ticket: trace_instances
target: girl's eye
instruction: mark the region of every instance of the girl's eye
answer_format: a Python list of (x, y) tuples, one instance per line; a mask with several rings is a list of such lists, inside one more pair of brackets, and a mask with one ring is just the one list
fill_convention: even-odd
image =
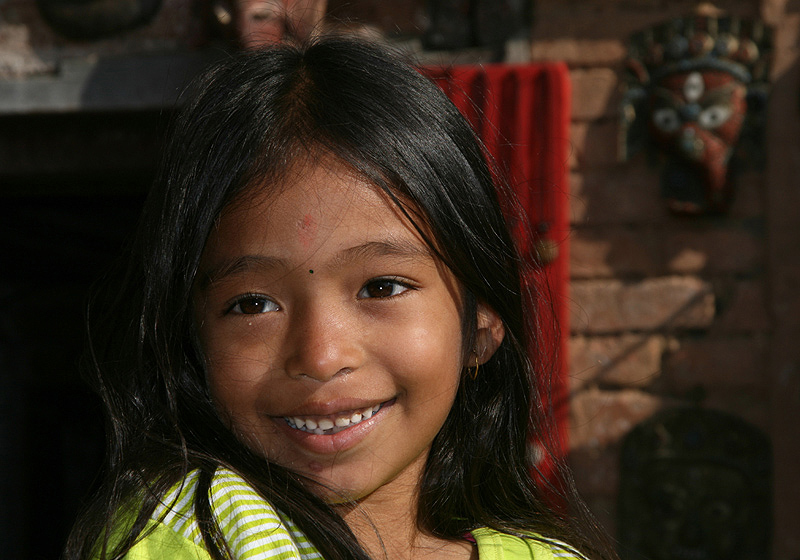
[(403, 283), (392, 279), (377, 279), (369, 282), (360, 290), (357, 296), (359, 299), (376, 298), (386, 298), (396, 296), (410, 289), (410, 287)]
[(230, 312), (237, 314), (246, 314), (250, 315), (255, 314), (260, 314), (279, 310), (279, 308), (276, 303), (266, 297), (260, 296), (246, 296), (237, 300), (230, 309)]

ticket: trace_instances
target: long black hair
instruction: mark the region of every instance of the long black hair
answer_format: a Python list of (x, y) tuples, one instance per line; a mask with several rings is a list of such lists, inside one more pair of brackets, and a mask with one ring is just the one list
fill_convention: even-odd
[[(191, 470), (199, 468), (206, 487), (219, 464), (233, 468), (301, 528), (326, 559), (368, 558), (340, 515), (306, 488), (300, 476), (251, 452), (219, 420), (206, 383), (205, 366), (192, 311), (192, 291), (205, 241), (224, 208), (254, 187), (269, 188), (299, 158), (314, 154), (330, 155), (384, 191), (409, 214), (438, 256), (457, 278), (463, 294), (465, 349), (475, 337), (477, 301), (490, 306), (502, 320), (506, 338), (475, 379), (464, 375), (448, 418), (434, 441), (420, 485), (418, 513), (419, 529), (443, 538), (459, 539), (472, 528), (486, 526), (512, 533), (536, 533), (585, 546), (584, 537), (549, 507), (531, 476), (530, 433), (547, 434), (533, 380), (547, 374), (530, 344), (537, 330), (527, 287), (521, 281), (521, 264), (501, 210), (493, 176), (472, 129), (443, 93), (413, 68), (383, 47), (343, 37), (324, 37), (302, 45), (280, 45), (265, 50), (232, 54), (204, 74), (176, 117), (160, 173), (147, 202), (121, 286), (113, 283), (90, 307), (89, 371), (108, 412), (109, 453), (105, 482), (93, 505), (73, 532), (67, 556), (84, 557), (107, 537), (123, 506), (135, 497), (139, 508), (127, 533), (108, 554), (121, 554), (136, 541), (162, 494)], [(198, 491), (197, 509), (205, 541), (215, 557), (226, 558), (226, 550), (210, 514), (207, 494)]]

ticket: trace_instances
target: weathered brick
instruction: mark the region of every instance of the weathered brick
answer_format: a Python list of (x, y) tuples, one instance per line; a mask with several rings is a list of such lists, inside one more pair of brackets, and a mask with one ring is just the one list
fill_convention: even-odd
[(606, 227), (607, 228), (582, 228), (574, 229), (570, 242), (570, 273), (573, 278), (597, 278), (617, 276), (653, 276), (663, 273), (665, 268), (661, 258), (663, 252), (660, 238), (651, 231), (642, 231), (638, 229)]
[[(772, 407), (769, 396), (764, 394), (764, 388), (760, 387), (749, 390), (716, 388), (708, 394), (703, 402), (705, 407), (722, 411), (739, 417), (761, 429), (768, 432), (775, 429)], [(793, 438), (796, 438), (797, 430), (796, 425), (792, 425)]]
[(580, 333), (610, 333), (634, 330), (655, 331), (666, 331), (683, 328), (708, 328), (714, 320), (714, 294), (710, 284), (694, 277), (665, 277), (646, 279), (640, 282), (625, 283), (618, 280), (598, 280), (576, 281), (571, 284), (572, 299), (576, 302), (571, 307), (571, 324), (573, 331)]
[(586, 278), (638, 276), (654, 276), (668, 274), (701, 274), (709, 276), (732, 275), (755, 275), (764, 270), (766, 262), (766, 238), (761, 230), (735, 224), (719, 226), (700, 225), (696, 227), (686, 226), (678, 222), (672, 227), (667, 223), (658, 228), (622, 227), (574, 227), (571, 240), (571, 274), (573, 278)]
[(581, 336), (571, 337), (569, 346), (570, 364), (570, 390), (576, 391), (591, 385), (598, 386), (644, 387), (652, 384), (661, 374), (661, 362), (666, 343), (665, 338), (661, 336), (651, 336), (627, 334), (620, 336), (587, 337)]
[(617, 65), (624, 59), (626, 51), (623, 41), (616, 39), (600, 39), (590, 40), (570, 38), (556, 38), (535, 40), (531, 44), (531, 56), (534, 61), (553, 60), (563, 61), (572, 66), (608, 66)]
[(696, 387), (702, 387), (709, 391), (716, 387), (752, 389), (762, 384), (764, 379), (764, 367), (767, 362), (768, 345), (765, 336), (752, 337), (736, 337), (689, 339), (679, 339), (679, 347), (666, 354), (664, 362), (664, 380), (677, 395)]
[(609, 68), (594, 68), (592, 69), (573, 69), (570, 73), (570, 78), (572, 85), (572, 119), (577, 121), (613, 117), (618, 114), (619, 97), (618, 78), (617, 73)]
[(764, 172), (759, 170), (752, 170), (742, 173), (735, 178), (735, 186), (730, 206), (726, 214), (727, 218), (737, 219), (759, 217), (763, 217), (765, 214), (766, 203), (765, 199), (766, 195), (765, 176)]
[(753, 273), (763, 269), (765, 262), (766, 241), (763, 232), (734, 226), (708, 227), (700, 227), (689, 229), (672, 230), (666, 233), (664, 241), (668, 270), (675, 273), (734, 274)]
[(789, 40), (793, 41), (783, 56), (777, 55), (773, 71), (778, 72), (780, 66), (786, 66), (780, 76), (780, 87), (773, 87), (770, 93), (770, 97), (766, 143), (769, 155), (766, 172), (768, 193), (767, 200), (767, 210), (774, 225), (780, 227), (798, 225), (797, 210), (800, 206), (800, 191), (797, 187), (800, 170), (800, 125), (797, 118), (787, 118), (787, 114), (796, 114), (798, 84), (800, 84), (800, 70), (797, 66), (795, 53), (800, 32), (800, 14), (791, 14), (795, 21), (794, 29), (782, 27), (782, 31), (788, 32), (780, 40), (785, 41)]
[[(800, 283), (800, 225), (793, 227), (773, 227), (770, 232), (771, 252), (770, 258), (771, 264), (770, 270), (771, 310), (777, 324), (788, 333), (796, 333), (800, 332)], [(800, 359), (800, 345), (795, 344), (790, 354), (796, 354)]]
[(607, 497), (615, 497), (618, 491), (619, 475), (619, 445), (610, 445), (602, 448), (589, 448), (583, 447), (571, 450), (568, 456), (568, 463), (578, 483), (578, 489), (582, 496)]
[(428, 16), (426, 11), (425, 0), (406, 0), (402, 2), (388, 2), (381, 0), (360, 0), (356, 2), (349, 0), (328, 0), (328, 14), (339, 20), (355, 23), (364, 23), (376, 27), (389, 36), (396, 35), (413, 36), (426, 27)]
[[(543, 11), (542, 7), (537, 2), (537, 16), (532, 35), (539, 40), (544, 40), (562, 37), (580, 37), (584, 40), (622, 39), (623, 45), (629, 34), (660, 22), (669, 17), (669, 12), (654, 10), (636, 12), (632, 11), (623, 12), (615, 10), (612, 6), (603, 5), (592, 8), (580, 2), (580, 7), (565, 3), (556, 10)], [(602, 20), (608, 21), (608, 18), (613, 18), (614, 26), (597, 24)], [(679, 12), (675, 15), (684, 15)]]
[[(761, 8), (761, 14), (764, 20), (771, 25), (778, 25), (781, 21), (785, 21), (787, 15), (785, 12), (787, 5), (785, 0), (763, 0), (760, 2)], [(790, 45), (796, 45), (796, 42), (792, 41)]]
[(585, 169), (571, 175), (572, 213), (572, 223), (597, 225), (612, 224), (653, 224), (662, 223), (672, 218), (659, 195), (658, 176), (646, 163), (644, 158), (640, 157), (626, 163), (605, 168)]
[(617, 161), (617, 147), (618, 125), (615, 119), (608, 120), (573, 122), (570, 127), (570, 139), (572, 150), (570, 154), (569, 163), (571, 169), (581, 169), (594, 166), (607, 166), (614, 165)]
[[(536, 0), (536, 15), (533, 36), (540, 39), (548, 39), (560, 37), (580, 37), (588, 39), (620, 37), (625, 38), (632, 33), (669, 19), (693, 13), (697, 7), (697, 2), (686, 0), (673, 0), (666, 2), (659, 0), (638, 0), (634, 2), (627, 0)], [(724, 8), (728, 14), (744, 17), (758, 17), (758, 3), (748, 0), (732, 0), (724, 2)]]
[(717, 306), (719, 316), (714, 325), (714, 330), (725, 333), (764, 332), (771, 328), (772, 323), (769, 314), (765, 283), (765, 279), (757, 280), (733, 281), (724, 288), (716, 287)]
[(570, 431), (569, 440), (571, 449), (599, 449), (618, 443), (634, 426), (652, 415), (662, 407), (663, 399), (647, 393), (630, 389), (615, 391), (602, 391), (598, 389), (589, 389), (575, 394), (570, 402)]
[[(628, 161), (612, 166), (573, 171), (570, 178), (573, 198), (571, 216), (573, 223), (589, 222), (597, 225), (611, 223), (624, 224), (678, 224), (681, 219), (668, 211), (660, 193), (660, 175), (657, 167), (649, 165), (643, 155), (639, 155)], [(743, 175), (735, 192), (730, 209), (726, 214), (726, 219), (750, 219), (764, 216), (764, 197), (763, 174), (749, 173)], [(577, 155), (572, 164), (578, 162)]]

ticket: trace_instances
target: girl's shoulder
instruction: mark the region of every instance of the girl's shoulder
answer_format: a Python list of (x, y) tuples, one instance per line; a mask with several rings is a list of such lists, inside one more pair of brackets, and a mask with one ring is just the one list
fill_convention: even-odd
[(471, 531), (476, 541), (480, 560), (557, 560), (561, 559), (580, 560), (586, 560), (585, 556), (569, 545), (560, 541), (533, 534), (523, 537), (500, 532), (489, 528), (484, 527)]
[[(223, 537), (235, 560), (246, 560), (251, 558), (304, 560), (321, 559), (320, 555), (299, 528), (290, 520), (286, 519), (243, 478), (235, 472), (219, 468), (212, 479), (209, 494), (210, 509)], [(195, 508), (197, 503), (199, 471), (194, 470), (170, 489), (155, 509), (144, 532), (144, 537), (138, 541), (125, 557), (129, 560), (146, 560), (164, 558), (164, 550), (170, 550), (170, 558), (205, 559), (211, 558), (204, 542)]]

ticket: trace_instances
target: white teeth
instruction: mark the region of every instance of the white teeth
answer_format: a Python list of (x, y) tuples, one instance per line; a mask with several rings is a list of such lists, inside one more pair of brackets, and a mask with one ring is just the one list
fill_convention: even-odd
[(370, 418), (381, 408), (382, 404), (377, 404), (354, 413), (349, 416), (344, 416), (338, 417), (333, 420), (327, 418), (323, 418), (319, 420), (308, 419), (304, 419), (300, 417), (286, 417), (285, 419), (288, 424), (294, 428), (319, 435), (336, 433)]

